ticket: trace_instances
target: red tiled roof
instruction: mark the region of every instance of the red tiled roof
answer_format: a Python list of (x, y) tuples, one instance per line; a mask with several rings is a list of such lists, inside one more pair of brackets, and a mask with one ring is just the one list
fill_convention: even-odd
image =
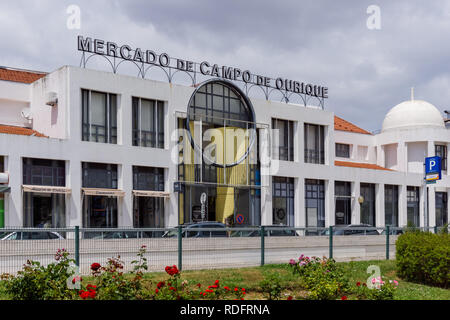
[(335, 130), (345, 131), (357, 133), (366, 134), (371, 134), (371, 133), (339, 117), (335, 116), (334, 119), (334, 124)]
[(393, 171), (393, 170), (382, 167), (375, 164), (361, 163), (350, 162), (344, 161), (335, 161), (335, 166), (353, 167), (358, 168), (371, 169), (380, 170)]
[(0, 134), (7, 134), (22, 135), (31, 136), (44, 137), (48, 137), (35, 130), (28, 128), (14, 126), (6, 125), (1, 125), (0, 123)]
[(0, 80), (19, 82), (29, 84), (45, 76), (47, 74), (46, 73), (31, 71), (20, 70), (5, 68), (1, 68), (0, 66)]

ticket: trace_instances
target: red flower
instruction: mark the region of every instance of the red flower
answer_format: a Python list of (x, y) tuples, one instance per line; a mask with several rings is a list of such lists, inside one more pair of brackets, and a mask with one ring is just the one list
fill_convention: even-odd
[(159, 291), (157, 287), (155, 290), (155, 293), (158, 293)]
[(165, 268), (166, 273), (167, 273), (171, 276), (175, 275), (179, 273), (179, 271), (176, 266), (176, 265), (171, 266), (173, 267), (167, 266)]
[(95, 272), (96, 271), (101, 268), (101, 265), (98, 263), (95, 263), (91, 264), (91, 270)]
[(205, 292), (212, 293), (215, 291), (208, 289), (206, 290), (205, 291)]
[(357, 282), (356, 285), (357, 286), (359, 287), (361, 284), (360, 282)]
[(238, 291), (238, 289), (239, 288), (235, 287), (234, 291)]
[(219, 280), (215, 280), (215, 284), (214, 282), (215, 285), (219, 285)]
[(201, 284), (199, 282), (196, 286), (200, 288), (201, 286)]
[(158, 281), (157, 288), (159, 289), (165, 285), (165, 282), (164, 281), (160, 281), (159, 283)]
[(294, 298), (292, 296), (288, 296), (287, 300), (292, 300)]
[(347, 296), (343, 296), (342, 295), (341, 300), (347, 300)]
[(96, 286), (91, 284), (88, 284), (86, 288), (89, 290), (92, 290), (96, 289)]
[(177, 291), (176, 290), (174, 287), (169, 287), (169, 290)]
[(242, 291), (246, 291), (246, 289), (244, 288), (242, 288)]
[(85, 299), (89, 297), (89, 293), (90, 292), (86, 291), (81, 290), (79, 294), (79, 296), (83, 299)]
[(228, 286), (224, 286), (223, 288), (228, 291), (230, 291), (230, 288)]
[(89, 294), (88, 296), (93, 299), (94, 299), (96, 295), (96, 291), (95, 290), (91, 290), (90, 289)]

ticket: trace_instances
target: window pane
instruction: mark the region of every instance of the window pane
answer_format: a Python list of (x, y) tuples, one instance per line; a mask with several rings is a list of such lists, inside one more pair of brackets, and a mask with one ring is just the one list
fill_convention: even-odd
[(105, 123), (106, 117), (106, 94), (94, 92), (91, 92), (91, 115), (92, 119), (91, 120), (91, 124), (104, 126), (107, 124)]

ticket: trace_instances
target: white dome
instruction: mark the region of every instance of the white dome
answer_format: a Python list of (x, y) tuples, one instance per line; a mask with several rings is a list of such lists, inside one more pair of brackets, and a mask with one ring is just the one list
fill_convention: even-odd
[(392, 108), (385, 116), (382, 126), (382, 131), (393, 129), (409, 127), (438, 127), (445, 128), (444, 120), (439, 110), (434, 106), (426, 101), (418, 100), (411, 100), (409, 101), (405, 101)]

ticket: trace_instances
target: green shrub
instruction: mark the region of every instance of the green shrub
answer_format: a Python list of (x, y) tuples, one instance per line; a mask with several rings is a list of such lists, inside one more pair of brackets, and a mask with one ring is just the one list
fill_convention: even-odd
[(438, 286), (448, 288), (450, 283), (450, 235), (445, 233), (435, 234), (427, 232), (407, 232), (399, 237), (396, 243), (396, 256), (397, 274), (405, 280)]
[(4, 281), (4, 292), (14, 300), (69, 300), (77, 297), (77, 291), (68, 287), (67, 282), (73, 275), (75, 271), (72, 267), (74, 260), (68, 258), (69, 253), (63, 249), (59, 249), (55, 256), (56, 263), (51, 263), (47, 266), (42, 266), (39, 262), (28, 260), (21, 271), (15, 276), (5, 274), (1, 276)]
[(299, 275), (305, 288), (309, 291), (308, 299), (321, 300), (328, 300), (340, 298), (344, 293), (348, 292), (349, 286), (348, 280), (345, 276), (343, 271), (336, 263), (334, 259), (328, 259), (324, 257), (322, 259), (315, 257), (310, 258), (303, 255), (301, 255), (298, 261), (291, 259), (289, 264), (293, 269), (293, 273)]
[(267, 296), (268, 300), (278, 300), (281, 298), (281, 294), (283, 290), (283, 287), (281, 281), (281, 277), (279, 273), (271, 272), (272, 273), (267, 273), (264, 278), (259, 284), (264, 294)]

